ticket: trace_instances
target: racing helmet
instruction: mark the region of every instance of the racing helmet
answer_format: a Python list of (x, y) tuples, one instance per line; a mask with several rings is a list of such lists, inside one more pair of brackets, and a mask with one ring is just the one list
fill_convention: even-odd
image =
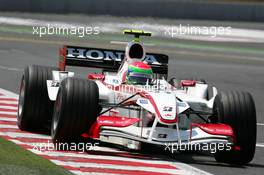
[(141, 62), (137, 61), (139, 62), (134, 62), (128, 65), (128, 68), (126, 76), (126, 83), (129, 84), (133, 84), (146, 85), (146, 83), (151, 81), (153, 74), (153, 70), (152, 72), (151, 66), (148, 65), (142, 62)]

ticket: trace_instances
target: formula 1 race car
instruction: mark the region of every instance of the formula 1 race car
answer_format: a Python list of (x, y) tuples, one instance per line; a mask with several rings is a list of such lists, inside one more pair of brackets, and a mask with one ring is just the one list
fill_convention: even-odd
[[(212, 86), (212, 95), (208, 96), (209, 86), (204, 80), (170, 78), (167, 82), (168, 68), (168, 55), (152, 53), (146, 53), (144, 46), (139, 36), (151, 36), (151, 33), (138, 30), (124, 30), (124, 34), (131, 34), (135, 36), (134, 40), (128, 43), (125, 51), (71, 46), (65, 46), (61, 49), (58, 68), (34, 65), (26, 67), (21, 82), (19, 101), (18, 125), (21, 130), (37, 132), (50, 132), (54, 143), (67, 143), (74, 142), (80, 137), (98, 140), (104, 139), (110, 141), (122, 140), (121, 144), (131, 149), (140, 149), (143, 144), (152, 145), (175, 145), (180, 146), (209, 144), (222, 145), (214, 153), (215, 159), (220, 162), (235, 164), (247, 164), (254, 158), (256, 142), (256, 118), (255, 105), (252, 97), (249, 93), (233, 91), (229, 92), (217, 92), (216, 88)], [(86, 79), (76, 78), (73, 72), (65, 71), (66, 66), (78, 66), (102, 69), (102, 73), (89, 73)]]

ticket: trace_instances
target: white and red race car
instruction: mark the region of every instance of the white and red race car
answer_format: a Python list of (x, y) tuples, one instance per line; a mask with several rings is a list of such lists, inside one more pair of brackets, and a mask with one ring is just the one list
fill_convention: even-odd
[[(256, 141), (256, 115), (254, 102), (252, 96), (246, 92), (218, 92), (214, 86), (211, 99), (208, 94), (209, 88), (207, 83), (203, 80), (182, 80), (174, 78), (167, 82), (168, 66), (168, 56), (161, 54), (146, 53), (144, 45), (138, 37), (143, 36), (150, 36), (151, 34), (143, 31), (135, 30), (125, 30), (124, 34), (135, 34), (135, 39), (127, 44), (125, 51), (105, 49), (68, 46), (64, 46), (60, 51), (60, 58), (58, 68), (33, 65), (26, 68), (21, 82), (19, 101), (18, 120), (18, 125), (21, 130), (40, 132), (50, 132), (54, 143), (65, 143), (76, 142), (80, 137), (115, 142), (132, 149), (140, 149), (142, 144), (154, 145), (169, 146), (180, 148), (184, 146), (211, 145), (218, 146), (214, 154), (217, 161), (235, 164), (245, 164), (251, 161), (254, 157)], [(127, 84), (126, 77), (129, 65), (135, 63), (150, 66), (153, 72), (153, 77), (144, 84)], [(87, 79), (75, 78), (74, 73), (65, 70), (66, 65), (97, 68), (102, 69), (102, 73), (89, 73)]]

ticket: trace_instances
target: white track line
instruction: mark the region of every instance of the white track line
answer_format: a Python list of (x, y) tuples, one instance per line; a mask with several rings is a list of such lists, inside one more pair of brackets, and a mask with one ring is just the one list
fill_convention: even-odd
[(10, 118), (0, 117), (0, 121), (12, 121), (16, 122), (18, 120), (15, 118)]
[[(15, 106), (5, 106), (5, 105), (2, 105), (0, 104), (0, 107), (1, 109), (11, 109), (11, 110), (16, 110), (17, 113), (17, 109), (19, 108)], [(1, 103), (1, 102), (0, 102)], [(0, 111), (1, 111), (1, 110)]]
[[(1, 100), (0, 98), (0, 103), (10, 104), (14, 104), (18, 105), (18, 101), (11, 101)], [(1, 99), (1, 95), (0, 97)], [(2, 98), (3, 98), (3, 97), (2, 96)], [(16, 98), (15, 97), (15, 99), (16, 99)]]
[(16, 68), (3, 66), (4, 65), (0, 65), (0, 69), (8, 70), (13, 71), (23, 71), (23, 69)]
[(4, 89), (0, 88), (0, 92), (6, 96), (11, 97), (9, 98), (14, 98), (18, 99), (19, 95), (10, 91), (8, 91)]
[[(18, 101), (12, 101), (0, 100), (0, 103), (11, 104), (13, 104), (18, 105)], [(1, 97), (0, 96), (0, 98), (1, 98)]]
[(257, 123), (258, 126), (264, 126), (264, 123)]
[(3, 114), (5, 114), (17, 116), (17, 112), (10, 112), (0, 111), (0, 115)]
[(4, 124), (0, 124), (0, 129), (5, 128), (7, 128), (10, 129), (8, 128), (13, 129), (18, 129), (17, 125), (10, 125)]
[(256, 146), (258, 147), (262, 147), (263, 148), (264, 147), (264, 143), (257, 143)]

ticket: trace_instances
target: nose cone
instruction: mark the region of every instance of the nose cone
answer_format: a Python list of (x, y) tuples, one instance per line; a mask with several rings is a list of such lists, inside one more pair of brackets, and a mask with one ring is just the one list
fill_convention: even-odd
[(149, 94), (150, 94), (153, 105), (156, 106), (156, 112), (160, 115), (159, 118), (160, 122), (165, 124), (176, 123), (177, 119), (177, 114), (176, 116), (177, 111), (177, 107), (175, 95), (174, 94), (170, 94), (165, 92), (161, 93), (150, 92)]

